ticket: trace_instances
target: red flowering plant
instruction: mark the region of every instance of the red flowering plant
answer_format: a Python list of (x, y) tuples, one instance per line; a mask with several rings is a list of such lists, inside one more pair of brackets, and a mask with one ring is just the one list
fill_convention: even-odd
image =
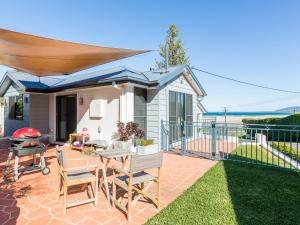
[(139, 139), (143, 137), (144, 135), (144, 131), (138, 127), (138, 124), (133, 122), (129, 122), (125, 125), (126, 124), (122, 122), (118, 122), (117, 125), (118, 129), (117, 133), (119, 142), (120, 141), (127, 141), (130, 139)]

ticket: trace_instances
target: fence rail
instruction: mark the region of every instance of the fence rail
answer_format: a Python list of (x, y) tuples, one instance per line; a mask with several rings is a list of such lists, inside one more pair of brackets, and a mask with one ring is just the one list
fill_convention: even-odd
[(232, 160), (236, 161), (263, 165), (290, 169), (295, 170), (300, 170), (300, 151), (299, 147), (300, 133), (300, 126), (279, 125), (257, 124), (231, 124), (217, 123), (214, 121), (200, 121), (191, 123), (183, 122), (179, 124), (166, 121), (161, 121), (161, 149), (168, 151), (175, 151), (184, 155), (193, 155), (208, 158), (214, 160)]

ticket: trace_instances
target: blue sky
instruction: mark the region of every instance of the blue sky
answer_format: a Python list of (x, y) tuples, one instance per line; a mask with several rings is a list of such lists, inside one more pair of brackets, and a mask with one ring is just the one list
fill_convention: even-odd
[[(282, 1), (278, 0), (262, 1), (187, 1), (111, 1), (29, 1), (10, 1), (1, 1), (0, 27), (26, 33), (77, 42), (108, 46), (138, 49), (158, 49), (158, 45), (164, 41), (166, 30), (170, 24), (176, 24), (180, 29), (182, 38), (189, 53), (191, 65), (209, 71), (245, 81), (271, 86), (277, 88), (300, 91), (300, 18), (300, 1)], [(195, 72), (199, 80), (209, 95), (202, 101), (209, 111), (219, 111), (224, 106), (236, 106), (229, 111), (244, 111), (271, 110), (294, 105), (300, 105), (300, 95), (288, 94), (255, 88), (208, 76), (199, 72)], [(148, 70), (160, 56), (155, 52), (149, 53), (94, 68), (89, 70), (97, 70), (114, 66), (124, 65), (140, 70)], [(0, 66), (0, 77), (4, 74), (7, 68)]]

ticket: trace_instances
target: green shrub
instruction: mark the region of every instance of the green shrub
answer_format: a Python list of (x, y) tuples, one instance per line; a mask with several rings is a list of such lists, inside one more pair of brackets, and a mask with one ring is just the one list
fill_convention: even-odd
[(292, 159), (297, 160), (299, 161), (300, 159), (300, 150), (297, 154), (297, 150), (287, 144), (278, 142), (274, 142), (271, 144), (271, 148), (272, 147), (276, 149), (286, 155), (291, 157)]
[(146, 146), (154, 144), (154, 140), (152, 139), (139, 139), (138, 141), (138, 145), (142, 146)]
[[(245, 125), (250, 124), (259, 124), (256, 126), (257, 125), (252, 125), (251, 128), (253, 129), (246, 129), (246, 132), (248, 136), (256, 137), (255, 136), (255, 132), (261, 133), (267, 136), (269, 141), (288, 141), (297, 142), (298, 138), (298, 135), (300, 138), (300, 135), (297, 131), (300, 127), (296, 129), (292, 126), (298, 125), (299, 126), (300, 124), (300, 113), (281, 118), (276, 118), (254, 119), (243, 119), (242, 121)], [(272, 132), (272, 127), (269, 127), (271, 130), (260, 130), (266, 128), (269, 126), (267, 125), (277, 125)], [(286, 125), (284, 126), (279, 126), (281, 125)]]

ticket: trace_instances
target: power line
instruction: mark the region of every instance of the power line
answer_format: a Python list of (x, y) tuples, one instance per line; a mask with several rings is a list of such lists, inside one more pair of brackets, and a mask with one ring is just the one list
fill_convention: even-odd
[(287, 96), (280, 98), (270, 99), (262, 101), (254, 102), (246, 104), (237, 105), (231, 106), (227, 106), (227, 108), (238, 108), (243, 107), (254, 106), (266, 104), (270, 103), (284, 100), (288, 98), (291, 99), (296, 97), (299, 98), (299, 94), (295, 95)]
[(217, 74), (211, 72), (196, 68), (197, 67), (192, 67), (190, 68), (206, 74), (211, 75), (215, 77), (221, 78), (224, 79), (238, 83), (247, 85), (260, 88), (276, 91), (281, 92), (289, 93), (300, 94), (300, 92), (299, 91), (295, 91), (280, 89), (267, 86), (263, 85), (256, 84), (243, 81), (242, 81), (225, 76)]

